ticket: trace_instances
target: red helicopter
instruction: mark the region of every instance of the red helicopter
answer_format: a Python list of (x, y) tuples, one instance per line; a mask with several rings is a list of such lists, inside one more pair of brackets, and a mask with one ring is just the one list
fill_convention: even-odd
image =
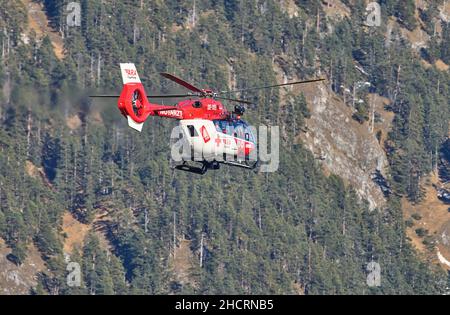
[[(164, 77), (192, 91), (185, 94), (147, 95), (142, 84), (134, 63), (121, 63), (120, 67), (124, 86), (120, 95), (100, 95), (91, 97), (118, 97), (118, 108), (127, 119), (130, 127), (140, 132), (146, 119), (150, 116), (155, 116), (178, 119), (182, 137), (182, 145), (186, 148), (181, 155), (180, 164), (173, 167), (177, 169), (200, 174), (204, 174), (209, 169), (219, 169), (221, 163), (250, 169), (254, 169), (258, 164), (257, 158), (253, 158), (257, 145), (256, 139), (250, 127), (241, 117), (245, 113), (245, 108), (242, 104), (252, 104), (246, 100), (224, 97), (222, 95), (269, 88), (323, 81), (324, 79), (316, 79), (229, 91), (215, 92), (209, 89), (201, 89), (169, 73), (160, 73)], [(150, 103), (147, 99), (178, 98), (186, 98), (190, 99), (179, 102), (175, 107)], [(218, 99), (240, 103), (234, 107), (234, 111), (229, 112)], [(189, 165), (191, 161), (200, 163), (200, 167)]]

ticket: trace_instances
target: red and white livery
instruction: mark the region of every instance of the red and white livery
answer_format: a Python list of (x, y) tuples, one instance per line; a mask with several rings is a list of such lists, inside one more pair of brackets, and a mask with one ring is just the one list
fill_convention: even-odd
[[(140, 132), (142, 131), (143, 125), (149, 116), (155, 116), (174, 119), (178, 120), (182, 133), (182, 146), (189, 149), (182, 152), (180, 164), (174, 167), (178, 169), (203, 174), (209, 169), (219, 169), (221, 164), (225, 164), (253, 169), (257, 166), (256, 149), (257, 144), (253, 130), (241, 117), (245, 111), (243, 104), (251, 104), (248, 101), (224, 97), (221, 95), (239, 92), (283, 86), (302, 83), (314, 82), (324, 80), (319, 79), (266, 86), (242, 90), (217, 92), (207, 89), (201, 89), (171, 74), (160, 73), (166, 78), (192, 91), (186, 94), (166, 95), (147, 95), (135, 66), (133, 63), (120, 63), (123, 84), (123, 88), (118, 100), (118, 108), (127, 119), (130, 127)], [(175, 98), (186, 98), (190, 99), (181, 101), (176, 106), (170, 106), (151, 103), (148, 99)], [(232, 112), (228, 111), (218, 99), (225, 100), (239, 103)], [(189, 164), (192, 161), (200, 163), (201, 167), (195, 167)], [(118, 97), (109, 95), (96, 96), (97, 97)]]

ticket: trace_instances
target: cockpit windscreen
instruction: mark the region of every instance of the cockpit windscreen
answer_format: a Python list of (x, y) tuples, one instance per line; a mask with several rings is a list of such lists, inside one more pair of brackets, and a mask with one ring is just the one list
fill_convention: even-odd
[(245, 121), (240, 119), (234, 120), (214, 120), (213, 122), (215, 125), (217, 131), (222, 133), (236, 137), (250, 142), (255, 143), (255, 139), (256, 140), (250, 127)]

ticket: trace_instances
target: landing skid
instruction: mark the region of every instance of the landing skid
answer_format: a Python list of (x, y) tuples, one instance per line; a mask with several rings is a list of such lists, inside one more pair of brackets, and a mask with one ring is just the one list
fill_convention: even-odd
[(247, 164), (236, 162), (227, 161), (223, 161), (219, 163), (221, 163), (225, 165), (233, 166), (248, 169), (255, 169), (258, 165), (258, 161), (256, 161), (253, 165)]
[(188, 164), (185, 162), (183, 162), (183, 164), (175, 166), (174, 168), (178, 170), (184, 171), (197, 174), (202, 175), (206, 173), (208, 169), (206, 163), (202, 163), (202, 166), (200, 167), (193, 166)]
[(255, 169), (258, 165), (258, 161), (257, 161), (251, 165), (237, 162), (225, 161), (214, 161), (210, 162), (206, 161), (199, 161), (195, 163), (201, 163), (201, 166), (194, 166), (189, 164), (185, 160), (181, 165), (177, 165), (172, 168), (175, 169), (192, 173), (202, 175), (204, 175), (209, 169), (216, 170), (220, 169), (220, 164), (248, 169)]

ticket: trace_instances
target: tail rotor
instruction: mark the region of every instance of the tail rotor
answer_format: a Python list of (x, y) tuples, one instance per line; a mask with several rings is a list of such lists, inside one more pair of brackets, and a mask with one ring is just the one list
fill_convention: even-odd
[(147, 99), (144, 88), (141, 82), (138, 74), (135, 65), (131, 63), (121, 63), (120, 65), (123, 83), (124, 85), (118, 103), (118, 107), (122, 114), (127, 118), (129, 126), (134, 129), (141, 131), (145, 120), (147, 119), (151, 112), (150, 105)]

